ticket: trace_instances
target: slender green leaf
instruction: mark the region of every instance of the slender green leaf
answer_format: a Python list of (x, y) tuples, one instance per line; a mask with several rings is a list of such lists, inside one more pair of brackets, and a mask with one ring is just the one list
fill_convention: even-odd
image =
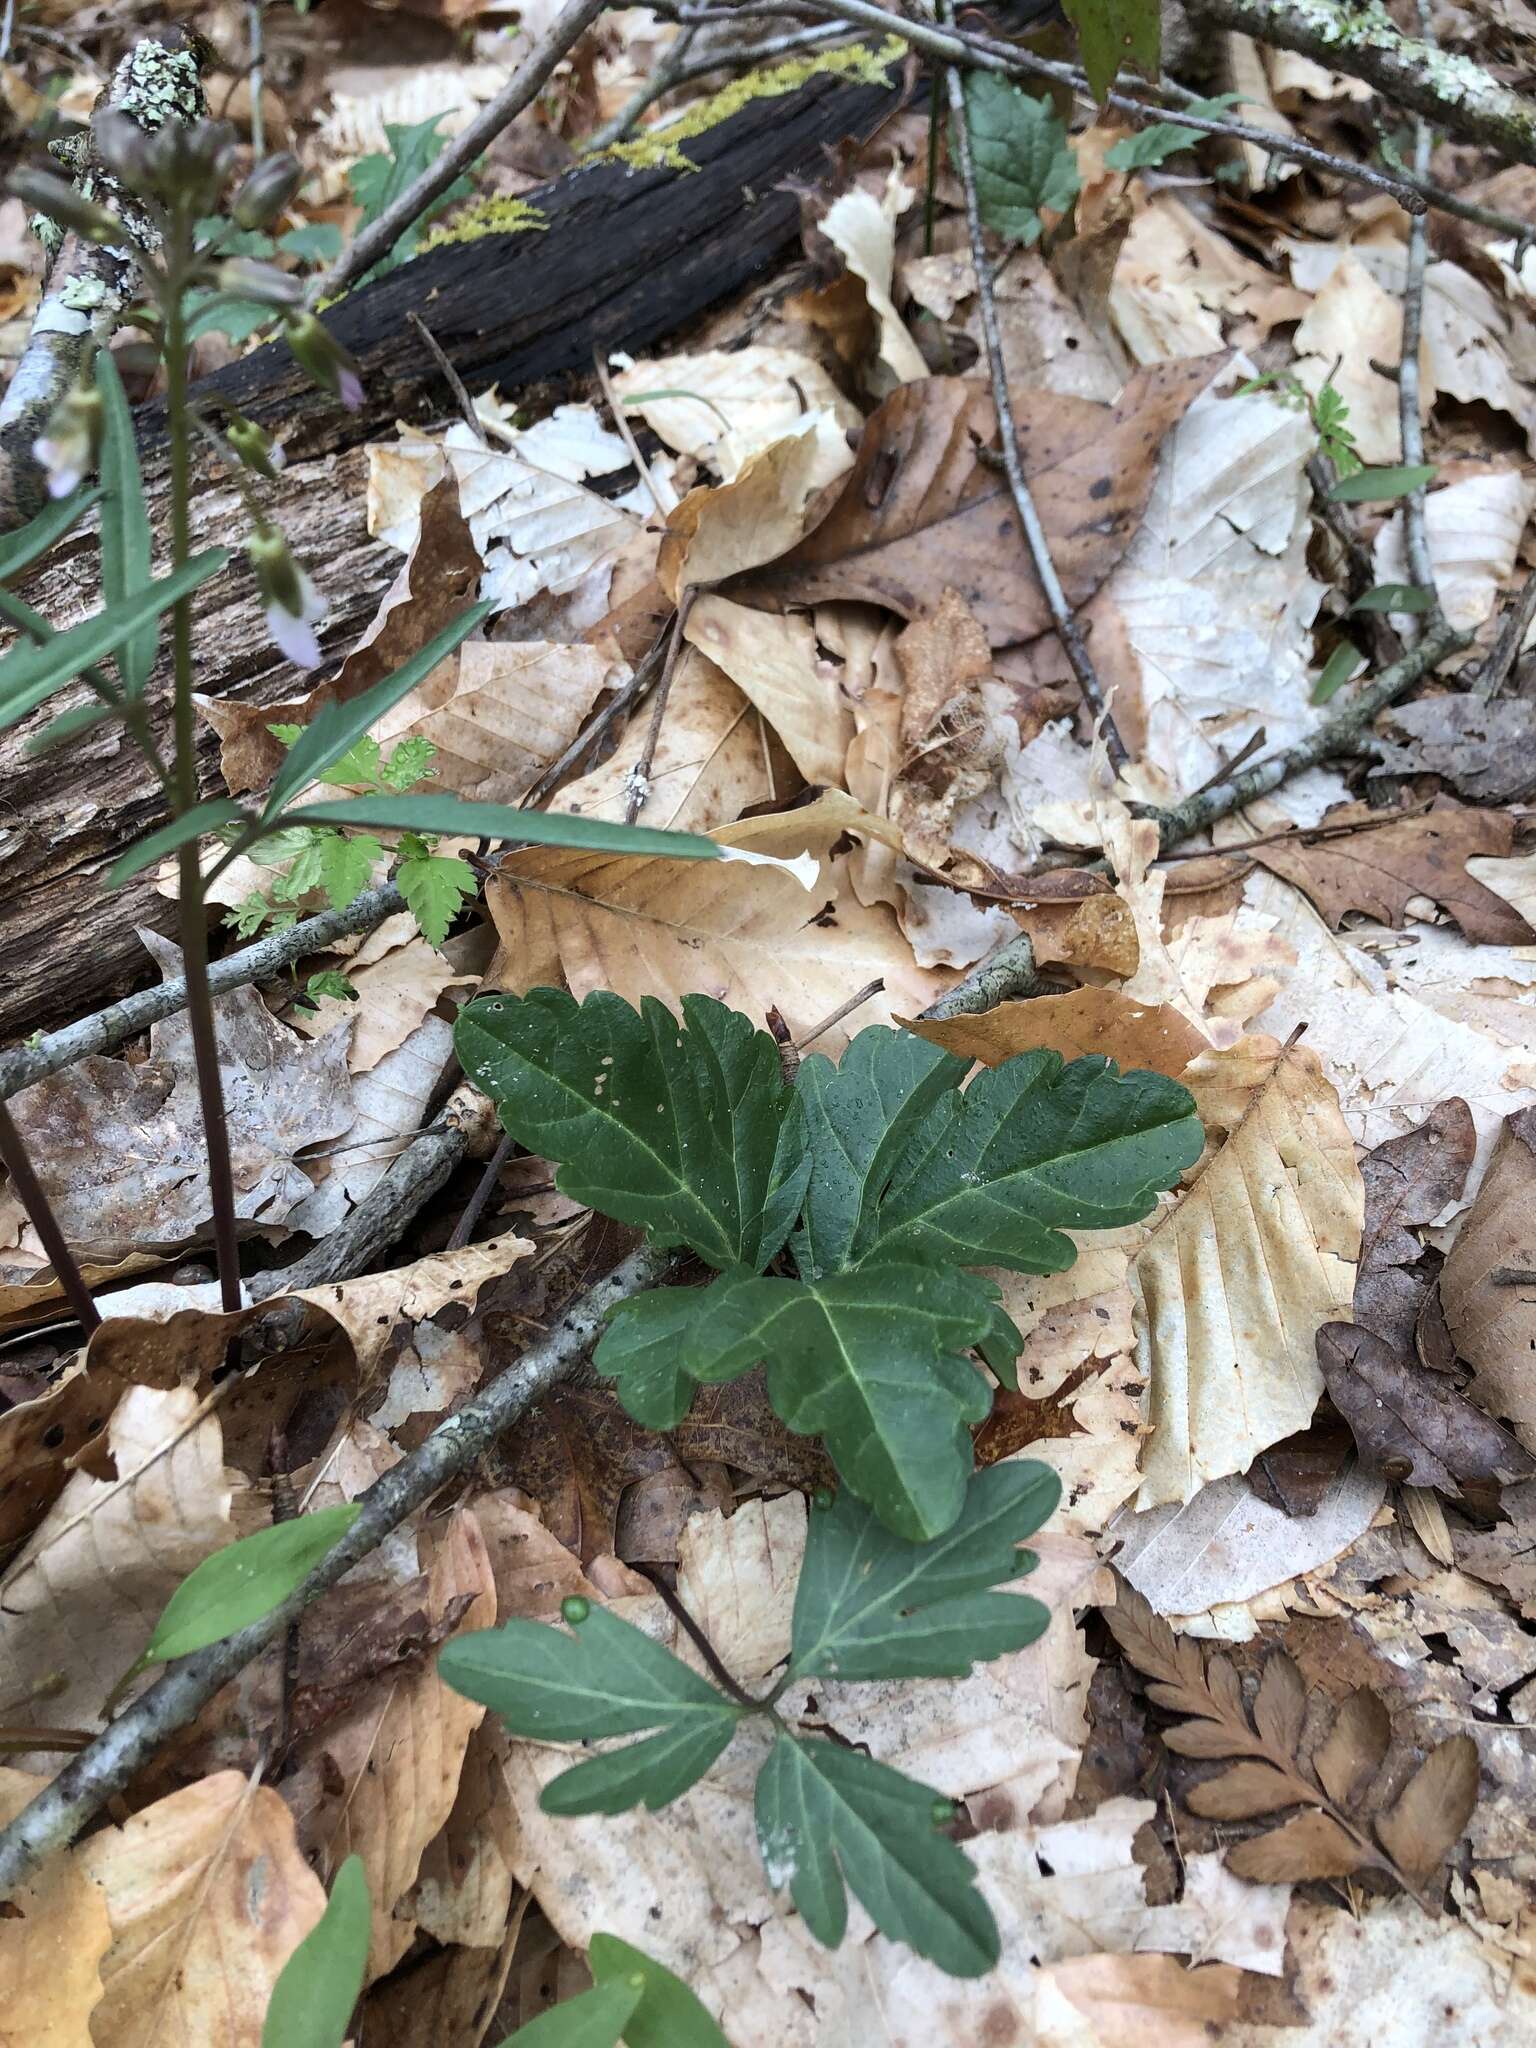
[(687, 1722), (597, 1756), (561, 1774), (542, 1790), (540, 1805), (548, 1813), (569, 1816), (593, 1813), (616, 1814), (641, 1805), (655, 1812), (683, 1794), (704, 1775), (731, 1742), (736, 1727), (723, 1716), (717, 1721)]
[(100, 487), (82, 487), (65, 498), (50, 502), (38, 515), (24, 526), (0, 537), (0, 583), (8, 583), (23, 574), (47, 553), (103, 497)]
[(334, 1547), (362, 1512), (359, 1504), (346, 1503), (276, 1523), (211, 1554), (182, 1581), (167, 1604), (140, 1661), (141, 1666), (186, 1656), (263, 1618), (287, 1597)]
[(616, 2048), (642, 1998), (644, 1985), (617, 1978), (601, 1983), (539, 2015), (501, 2043), (499, 2048)]
[(557, 1184), (568, 1197), (643, 1229), (659, 1244), (685, 1244), (717, 1269), (745, 1265), (759, 1270), (784, 1242), (798, 1209), (809, 1166), (801, 1157), (792, 1093), (783, 1083), (777, 1046), (745, 1017), (702, 995), (684, 997), (682, 1024), (658, 999), (646, 998), (639, 1013), (612, 992), (593, 992), (580, 1007), (567, 993), (541, 988), (522, 998), (487, 996), (464, 1007), (455, 1030), (455, 1046), (466, 1074), (496, 1102), (507, 1131), (532, 1151), (557, 1161)]
[[(127, 602), (148, 585), (152, 570), (152, 537), (130, 408), (110, 349), (97, 350), (95, 376), (104, 411), (100, 473), (105, 494), (101, 517), (101, 578), (104, 601), (109, 608)], [(159, 617), (153, 617), (117, 649), (116, 664), (125, 694), (141, 695), (153, 670), (159, 643)]]
[(639, 2002), (625, 2027), (623, 2036), (628, 2048), (730, 2048), (725, 2036), (690, 1987), (654, 1959), (613, 1935), (597, 1932), (589, 1945), (588, 1962), (597, 1984), (640, 1981), (642, 1988)]
[(795, 1601), (791, 1676), (851, 1680), (966, 1676), (973, 1664), (1023, 1648), (1042, 1633), (1050, 1616), (1033, 1597), (990, 1590), (1033, 1569), (1037, 1559), (1020, 1545), (1051, 1515), (1060, 1500), (1060, 1480), (1051, 1468), (1033, 1461), (1009, 1461), (978, 1471), (971, 1479), (960, 1516), (940, 1537), (918, 1545), (896, 1538), (846, 1492), (812, 1510), (807, 1545)]
[(344, 703), (327, 702), (291, 747), (274, 779), (263, 818), (273, 820), (285, 803), (324, 776), (324, 771), (342, 758), (371, 727), (432, 672), (490, 614), (490, 604), (475, 604), (457, 617), (398, 670)]
[(1384, 502), (1401, 498), (1428, 484), (1437, 472), (1433, 464), (1376, 468), (1364, 468), (1337, 480), (1328, 492), (1330, 498), (1339, 502)]
[(689, 833), (627, 825), (572, 815), (520, 810), (512, 806), (461, 799), (449, 794), (366, 795), (304, 806), (288, 815), (281, 824), (324, 823), (436, 834), (472, 835), (490, 839), (578, 848), (595, 852), (680, 859), (719, 859), (728, 851), (712, 839)]
[(1310, 698), (1311, 704), (1320, 705), (1329, 702), (1343, 685), (1364, 665), (1365, 658), (1352, 642), (1344, 640), (1335, 647), (1314, 683)]
[(805, 1120), (805, 1143), (814, 1162), (801, 1227), (793, 1245), (800, 1276), (810, 1280), (852, 1264), (875, 1227), (877, 1209), (896, 1164), (918, 1126), (939, 1101), (959, 1086), (971, 1064), (911, 1034), (874, 1026), (859, 1033), (836, 1066), (822, 1054), (803, 1060), (795, 1084)]
[(124, 603), (106, 609), (53, 636), (46, 643), (14, 646), (0, 662), (0, 730), (16, 723), (56, 690), (132, 638), (142, 627), (224, 568), (228, 551), (218, 547), (198, 555), (181, 568), (151, 584)]
[(912, 1259), (994, 1266), (1039, 1273), (1065, 1270), (1076, 1256), (1067, 1230), (1119, 1228), (1146, 1215), (1162, 1191), (1199, 1158), (1205, 1138), (1192, 1099), (1182, 1085), (1156, 1073), (1120, 1074), (1113, 1063), (1093, 1055), (1065, 1063), (1054, 1050), (1021, 1053), (980, 1074), (963, 1094), (951, 1092), (935, 1106), (900, 1155), (874, 1224), (858, 1246), (860, 1262)]
[(1122, 66), (1134, 66), (1150, 79), (1158, 76), (1161, 52), (1161, 0), (1064, 0), (1065, 13), (1078, 32), (1080, 55), (1093, 93), (1101, 102)]
[(361, 1993), (371, 1934), (371, 1909), (363, 1860), (355, 1854), (348, 1856), (336, 1873), (323, 1917), (288, 1958), (274, 1986), (263, 2025), (262, 2048), (341, 2048), (347, 2037), (351, 2015)]
[(1041, 209), (1065, 213), (1080, 189), (1076, 158), (1067, 141), (1066, 129), (1048, 98), (1034, 98), (995, 73), (977, 70), (966, 73), (964, 93), (978, 201), (983, 220), (1008, 240), (1030, 246), (1042, 233)]
[(911, 1947), (953, 1976), (980, 1977), (997, 1963), (1000, 1945), (997, 1929), (965, 1854), (939, 1828), (951, 1805), (918, 1783), (861, 1753), (823, 1740), (801, 1740), (781, 1731), (756, 1782), (756, 1825), (765, 1871), (774, 1889), (788, 1884), (795, 1905), (815, 1938), (831, 1948), (839, 1945), (847, 1926), (846, 1884), (861, 1902), (880, 1932)]
[(28, 755), (39, 756), (61, 745), (66, 745), (101, 724), (122, 716), (120, 704), (96, 701), (77, 706), (54, 717), (42, 731), (29, 737), (25, 744), (25, 751)]
[(137, 873), (188, 842), (214, 832), (221, 826), (243, 822), (246, 815), (232, 799), (208, 799), (136, 843), (114, 863), (107, 877), (108, 887), (117, 887)]
[[(694, 1310), (679, 1340), (679, 1363), (692, 1379), (709, 1382), (734, 1379), (766, 1359), (768, 1396), (777, 1414), (797, 1433), (821, 1436), (845, 1481), (897, 1534), (923, 1542), (949, 1526), (961, 1510), (972, 1459), (967, 1424), (982, 1419), (989, 1405), (982, 1379), (962, 1354), (991, 1331), (993, 1295), (988, 1283), (963, 1271), (909, 1263), (866, 1267), (809, 1281), (736, 1275), (688, 1296)], [(594, 1359), (600, 1371), (623, 1368), (625, 1312), (619, 1310)], [(628, 1408), (630, 1391), (622, 1377), (617, 1391)]]
[(1435, 592), (1422, 586), (1387, 583), (1372, 587), (1350, 606), (1350, 613), (1390, 613), (1421, 614), (1430, 610), (1435, 602)]
[(495, 1711), (514, 1735), (554, 1742), (628, 1734), (659, 1728), (733, 1726), (741, 1711), (666, 1649), (603, 1608), (568, 1602), (579, 1614), (569, 1629), (514, 1619), (499, 1628), (456, 1636), (439, 1653), (438, 1672), (455, 1690)]
[(0, 585), (0, 615), (17, 630), (40, 646), (57, 638), (57, 629), (23, 600), (8, 589)]

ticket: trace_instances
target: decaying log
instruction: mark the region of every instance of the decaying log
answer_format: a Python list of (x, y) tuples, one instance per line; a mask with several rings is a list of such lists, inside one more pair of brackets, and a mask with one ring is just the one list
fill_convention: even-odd
[[(561, 396), (566, 380), (588, 375), (593, 347), (648, 349), (778, 266), (798, 228), (798, 202), (786, 181), (814, 176), (843, 137), (869, 135), (904, 96), (897, 66), (889, 89), (818, 75), (792, 93), (756, 100), (687, 144), (693, 173), (598, 163), (526, 196), (548, 224), (541, 230), (444, 245), (345, 299), (325, 317), (361, 364), (367, 402), (351, 416), (309, 388), (280, 343), (256, 351), (200, 387), (260, 420), (284, 440), (289, 466), (266, 500), (333, 608), (323, 638), (328, 656), (343, 652), (370, 617), (401, 559), (366, 536), (363, 441), (389, 434), (396, 419), (439, 420), (450, 410), (441, 375), (407, 313), (417, 311), (468, 386)], [(170, 927), (169, 908), (146, 876), (109, 895), (102, 878), (114, 855), (164, 816), (154, 786), (131, 747), (108, 727), (63, 753), (28, 756), (25, 741), (73, 698), (65, 694), (0, 740), (0, 1037), (20, 1036), (70, 1019), (153, 977), (134, 926)], [(251, 578), (239, 561), (197, 597), (199, 689), (259, 703), (292, 695), (296, 677), (267, 644)], [(61, 626), (95, 605), (94, 539), (84, 528), (62, 545), (25, 592), (31, 604)], [(237, 541), (247, 522), (229, 480), (210, 478), (195, 502), (197, 545)], [(143, 418), (147, 470), (154, 493), (158, 421), (151, 407)], [(218, 792), (216, 748), (205, 738), (200, 767), (205, 794)], [(157, 675), (150, 696), (168, 705), (169, 678)]]

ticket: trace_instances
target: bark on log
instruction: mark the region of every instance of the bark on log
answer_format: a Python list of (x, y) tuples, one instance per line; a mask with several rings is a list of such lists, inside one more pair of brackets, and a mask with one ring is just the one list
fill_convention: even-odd
[[(345, 299), (325, 317), (361, 364), (367, 401), (349, 416), (309, 388), (280, 343), (260, 350), (204, 382), (201, 389), (260, 420), (284, 440), (290, 465), (266, 499), (333, 608), (323, 638), (328, 656), (343, 653), (370, 618), (401, 557), (369, 540), (364, 525), (365, 440), (388, 435), (395, 419), (438, 420), (450, 411), (440, 372), (406, 313), (416, 310), (472, 391), (498, 382), (504, 393), (589, 373), (593, 346), (646, 350), (775, 267), (796, 234), (800, 209), (787, 180), (811, 176), (842, 137), (869, 134), (905, 97), (899, 82), (888, 90), (821, 75), (791, 94), (750, 101), (741, 113), (687, 143), (691, 174), (599, 163), (527, 196), (549, 222), (546, 230), (445, 245)], [(134, 927), (170, 928), (170, 909), (145, 876), (109, 895), (102, 879), (113, 856), (164, 816), (152, 782), (132, 748), (108, 727), (65, 752), (29, 757), (25, 741), (75, 696), (67, 692), (0, 739), (0, 1039), (63, 1023), (154, 977)], [(292, 694), (296, 677), (267, 644), (252, 580), (239, 561), (196, 599), (200, 690), (270, 703)], [(43, 615), (64, 626), (96, 606), (94, 536), (83, 528), (62, 545), (24, 593)], [(198, 545), (231, 541), (247, 524), (235, 488), (216, 477), (200, 488), (194, 512)], [(204, 738), (200, 767), (205, 795), (220, 791), (213, 740)], [(153, 494), (158, 424), (153, 407), (144, 412), (145, 456)], [(168, 706), (168, 677), (151, 682), (151, 699)]]

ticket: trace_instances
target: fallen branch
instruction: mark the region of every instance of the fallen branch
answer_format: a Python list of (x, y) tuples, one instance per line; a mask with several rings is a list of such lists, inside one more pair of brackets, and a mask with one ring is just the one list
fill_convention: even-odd
[(1106, 704), (1100, 681), (1055, 569), (1048, 540), (1022, 467), (995, 297), (991, 263), (986, 249), (975, 177), (964, 88), (959, 70), (948, 66), (945, 74), (955, 155), (964, 190), (968, 235), (977, 287), (992, 395), (997, 415), (1003, 466), (1031, 559), (1057, 635), (1095, 725), (1102, 729), (1107, 753), (1117, 770), (1127, 766), (1130, 757)]
[(1355, 695), (1347, 706), (1296, 744), (1265, 757), (1166, 810), (1141, 812), (1158, 821), (1161, 852), (1333, 756), (1353, 751), (1365, 726), (1447, 657), (1471, 644), (1467, 636), (1444, 622), (1427, 633), (1417, 645)]
[(1362, 79), (1376, 88), (1395, 110), (1415, 112), (1456, 136), (1492, 147), (1513, 160), (1536, 165), (1536, 102), (1503, 85), (1471, 58), (1443, 53), (1427, 40), (1404, 35), (1378, 0), (1342, 6), (1327, 0), (1185, 0), (1192, 18), (1238, 31), (1258, 41), (1306, 55), (1329, 69)]
[(362, 231), (309, 291), (311, 305), (336, 299), (391, 251), (395, 244), (514, 119), (529, 106), (577, 41), (602, 11), (607, 0), (568, 0), (506, 85), (379, 218)]

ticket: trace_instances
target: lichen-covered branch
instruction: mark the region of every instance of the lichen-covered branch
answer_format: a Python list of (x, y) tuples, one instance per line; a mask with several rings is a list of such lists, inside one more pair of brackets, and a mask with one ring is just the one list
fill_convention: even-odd
[[(60, 153), (83, 197), (102, 205), (123, 221), (124, 241), (100, 246), (69, 232), (58, 242), (26, 349), (0, 404), (0, 531), (11, 531), (33, 518), (48, 499), (46, 474), (33, 449), (58, 405), (85, 375), (98, 347), (108, 345), (138, 288), (141, 256), (158, 247), (159, 231), (142, 205), (123, 189), (95, 152), (94, 137), (86, 136), (72, 153)], [(207, 113), (201, 78), (208, 46), (177, 28), (162, 38), (142, 38), (123, 56), (97, 105), (127, 115), (150, 134), (174, 120), (193, 124)]]
[(1536, 165), (1536, 103), (1504, 85), (1471, 58), (1441, 51), (1425, 39), (1404, 35), (1378, 0), (1364, 0), (1364, 4), (1336, 4), (1336, 0), (1185, 0), (1192, 17), (1304, 55), (1333, 70), (1363, 79), (1375, 87), (1394, 110), (1415, 112), (1458, 137), (1492, 147), (1513, 160)]

